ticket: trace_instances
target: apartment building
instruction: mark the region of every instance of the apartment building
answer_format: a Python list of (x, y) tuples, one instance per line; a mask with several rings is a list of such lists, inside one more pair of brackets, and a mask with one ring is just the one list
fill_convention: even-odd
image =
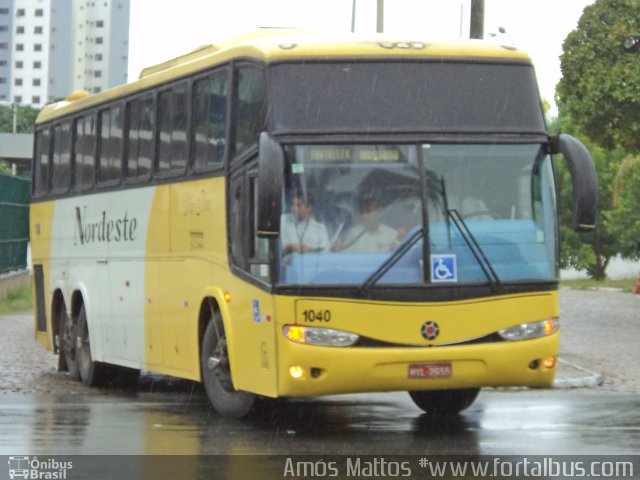
[(56, 98), (67, 96), (70, 91), (81, 89), (94, 93), (127, 82), (130, 0), (0, 0), (0, 103), (15, 103), (39, 107)]

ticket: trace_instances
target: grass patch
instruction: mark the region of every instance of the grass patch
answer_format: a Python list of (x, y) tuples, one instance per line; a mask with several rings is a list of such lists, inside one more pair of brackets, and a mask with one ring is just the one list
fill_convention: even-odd
[(31, 286), (8, 292), (6, 299), (0, 301), (0, 314), (8, 314), (33, 310), (32, 291)]
[(636, 278), (631, 278), (627, 279), (607, 279), (600, 281), (589, 279), (565, 280), (560, 281), (560, 287), (566, 287), (578, 290), (587, 290), (603, 288), (614, 288), (629, 292), (633, 292), (636, 284)]

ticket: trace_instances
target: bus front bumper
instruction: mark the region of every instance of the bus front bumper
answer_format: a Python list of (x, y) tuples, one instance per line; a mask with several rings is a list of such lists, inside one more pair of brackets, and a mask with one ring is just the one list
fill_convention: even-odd
[(315, 396), (332, 394), (380, 391), (400, 391), (475, 388), (507, 386), (550, 387), (553, 383), (557, 367), (557, 357), (559, 349), (559, 332), (545, 337), (528, 340), (442, 347), (401, 347), (385, 348), (351, 347), (327, 347), (299, 344), (286, 340), (280, 344), (280, 353), (278, 391), (279, 396)]

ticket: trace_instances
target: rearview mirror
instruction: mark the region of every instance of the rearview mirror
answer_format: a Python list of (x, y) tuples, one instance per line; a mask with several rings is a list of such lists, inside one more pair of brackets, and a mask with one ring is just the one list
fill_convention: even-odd
[(263, 238), (273, 238), (278, 236), (280, 232), (281, 204), (284, 169), (284, 152), (281, 145), (271, 136), (266, 132), (261, 132), (259, 143), (258, 186), (258, 203), (257, 236)]
[(597, 176), (593, 160), (587, 148), (579, 140), (569, 135), (563, 134), (552, 139), (552, 153), (562, 153), (568, 163), (572, 179), (573, 215), (573, 223), (572, 227), (575, 231), (582, 232), (592, 231), (595, 227), (596, 220), (597, 186)]

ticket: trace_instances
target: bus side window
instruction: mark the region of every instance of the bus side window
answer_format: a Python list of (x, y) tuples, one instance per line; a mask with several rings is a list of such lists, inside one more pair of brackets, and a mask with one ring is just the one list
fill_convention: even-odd
[(65, 122), (55, 126), (53, 130), (53, 153), (51, 167), (51, 191), (59, 193), (64, 193), (69, 189), (71, 177), (71, 126), (70, 122)]
[(94, 184), (95, 178), (96, 118), (95, 114), (80, 118), (76, 122), (76, 133), (74, 181), (73, 182), (75, 189), (80, 190), (84, 190), (88, 189)]
[(50, 131), (47, 127), (37, 132), (35, 146), (36, 150), (33, 174), (33, 185), (32, 189), (34, 197), (40, 197), (45, 196), (48, 190), (50, 143)]
[(248, 259), (252, 276), (259, 278), (264, 281), (268, 282), (270, 277), (268, 268), (269, 262), (269, 239), (265, 238), (261, 238), (257, 236), (258, 212), (258, 197), (257, 192), (258, 188), (257, 173), (252, 173), (249, 178), (249, 203), (250, 207), (247, 218), (250, 219), (251, 230), (247, 234), (249, 238), (249, 257)]
[(122, 167), (123, 137), (123, 120), (122, 109), (119, 107), (113, 107), (100, 112), (100, 139), (99, 156), (98, 179), (99, 183), (107, 183), (111, 184), (118, 183), (120, 179)]
[(128, 119), (127, 132), (125, 137), (126, 145), (127, 158), (125, 166), (125, 177), (128, 179), (144, 179), (150, 177), (153, 155), (153, 119), (154, 115), (153, 104), (153, 98), (149, 96), (144, 98), (132, 101), (127, 106), (127, 115)]
[(255, 170), (249, 172), (243, 168), (236, 172), (231, 179), (229, 189), (229, 237), (231, 258), (234, 265), (258, 279), (268, 283), (270, 277), (268, 268), (269, 260), (269, 240), (257, 237), (257, 176)]
[(260, 132), (264, 130), (266, 119), (266, 101), (264, 80), (262, 70), (249, 66), (238, 68), (236, 72), (235, 107), (235, 140), (234, 157), (239, 156), (257, 143)]
[(174, 173), (179, 173), (185, 170), (187, 159), (186, 127), (187, 123), (186, 84), (181, 84), (160, 93), (158, 97), (158, 112), (159, 144), (158, 162), (156, 166), (156, 171), (161, 174)]
[(228, 95), (228, 75), (227, 68), (213, 73), (208, 77), (195, 81), (193, 87), (193, 101), (194, 123), (193, 135), (194, 155), (193, 168), (199, 170), (221, 168), (226, 150), (227, 99)]

